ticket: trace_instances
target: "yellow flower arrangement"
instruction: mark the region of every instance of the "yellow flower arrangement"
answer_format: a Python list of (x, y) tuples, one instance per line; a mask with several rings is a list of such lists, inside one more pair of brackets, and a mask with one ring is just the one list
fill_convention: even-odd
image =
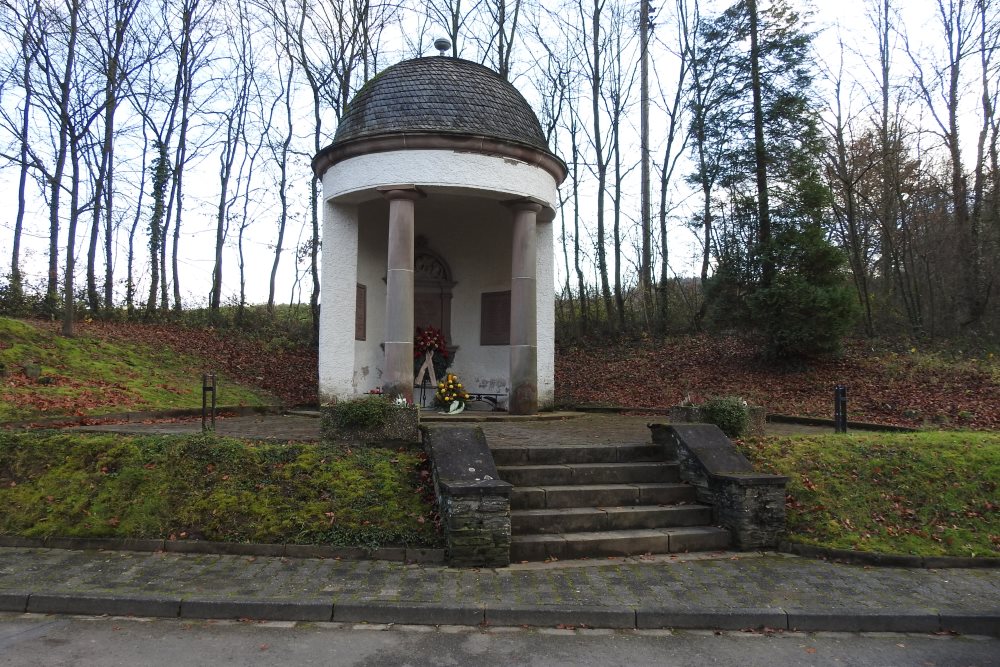
[(438, 382), (438, 387), (435, 395), (435, 399), (438, 405), (450, 409), (456, 402), (462, 405), (471, 397), (464, 389), (462, 384), (459, 380), (458, 376), (452, 373), (448, 373), (444, 379)]

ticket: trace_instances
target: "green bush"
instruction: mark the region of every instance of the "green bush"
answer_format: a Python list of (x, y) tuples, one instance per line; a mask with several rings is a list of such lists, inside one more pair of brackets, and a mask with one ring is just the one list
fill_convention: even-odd
[(750, 297), (749, 303), (752, 319), (765, 338), (765, 357), (777, 361), (795, 360), (839, 352), (842, 337), (854, 326), (858, 311), (857, 302), (843, 272), (845, 256), (837, 249), (828, 243), (817, 226), (785, 233), (777, 240), (779, 272), (770, 287), (757, 289)]
[(393, 406), (389, 400), (381, 396), (373, 395), (352, 400), (341, 402), (336, 405), (334, 412), (334, 422), (338, 428), (347, 429), (359, 429), (363, 430), (380, 428), (386, 424), (390, 418)]
[(729, 438), (740, 438), (747, 433), (750, 422), (749, 408), (742, 398), (733, 396), (711, 398), (700, 407), (702, 421), (718, 426)]

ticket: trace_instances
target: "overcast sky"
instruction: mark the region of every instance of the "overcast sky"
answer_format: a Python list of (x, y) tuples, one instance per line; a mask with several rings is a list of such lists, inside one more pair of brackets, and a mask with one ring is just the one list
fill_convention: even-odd
[[(181, 255), (182, 295), (190, 305), (204, 304), (210, 287), (214, 256), (214, 211), (217, 183), (217, 159), (211, 157), (197, 164), (186, 178), (186, 202)], [(866, 0), (824, 0), (814, 5), (814, 26), (819, 32), (816, 44), (820, 61), (835, 68), (840, 57), (840, 40), (846, 45), (845, 70), (847, 78), (857, 78), (869, 86), (872, 80), (864, 61), (876, 57), (873, 29), (866, 15)], [(277, 193), (264, 198), (254, 217), (256, 222), (248, 229), (244, 243), (248, 269), (248, 298), (250, 302), (265, 302), (276, 234)], [(30, 204), (32, 219), (26, 226), (22, 243), (22, 266), (31, 281), (39, 281), (44, 274), (47, 260), (47, 213), (43, 199), (35, 197)], [(5, 214), (0, 215), (0, 253), (4, 274), (8, 270), (16, 202), (16, 168), (9, 167), (0, 172), (0, 205)], [(308, 238), (307, 217), (301, 216), (289, 224), (277, 293), (278, 302), (288, 302), (296, 275), (292, 267), (295, 246)], [(923, 42), (932, 37), (935, 0), (909, 0), (900, 7), (906, 30), (914, 42)], [(671, 266), (679, 274), (694, 274), (700, 249), (692, 232), (675, 222), (671, 236)], [(234, 297), (239, 290), (234, 234), (224, 262), (224, 296)], [(119, 279), (124, 279), (126, 234), (121, 233), (115, 273)], [(856, 87), (845, 88), (854, 112), (863, 111), (864, 97)], [(659, 54), (655, 66), (663, 77), (673, 70), (666, 54)], [(660, 16), (662, 23), (657, 29), (664, 40), (669, 40), (673, 29), (666, 16)], [(86, 261), (86, 240), (81, 232), (77, 245), (79, 263)], [(298, 183), (291, 196), (308, 198), (308, 183)], [(909, 67), (904, 52), (896, 55), (900, 70)], [(309, 282), (306, 278), (302, 288), (302, 301), (308, 302)], [(558, 266), (557, 282), (562, 282), (564, 267)], [(636, 198), (637, 187), (630, 186), (634, 191), (625, 194)], [(436, 32), (423, 42), (429, 44), (437, 36)], [(137, 254), (143, 257), (145, 238)], [(654, 134), (654, 157), (659, 152)], [(562, 252), (557, 252), (557, 265), (561, 264)], [(635, 274), (631, 266), (626, 266), (626, 273)], [(84, 266), (77, 273), (82, 282)], [(527, 78), (522, 76), (515, 80), (519, 84)], [(555, 236), (558, 245), (560, 232), (557, 228)], [(654, 118), (653, 129), (660, 126)], [(653, 202), (659, 201), (654, 190)], [(532, 102), (531, 91), (525, 91)], [(713, 3), (718, 8), (726, 3)]]

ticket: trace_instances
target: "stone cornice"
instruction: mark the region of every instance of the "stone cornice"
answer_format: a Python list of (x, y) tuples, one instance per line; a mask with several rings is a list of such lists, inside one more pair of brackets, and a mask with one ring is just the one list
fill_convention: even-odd
[(315, 175), (320, 178), (331, 166), (351, 158), (374, 153), (402, 150), (448, 150), (483, 154), (513, 159), (542, 168), (554, 178), (557, 184), (561, 183), (567, 175), (567, 168), (564, 162), (552, 154), (533, 147), (483, 136), (453, 135), (438, 133), (397, 133), (386, 135), (368, 137), (332, 144), (321, 150), (312, 160), (312, 167)]

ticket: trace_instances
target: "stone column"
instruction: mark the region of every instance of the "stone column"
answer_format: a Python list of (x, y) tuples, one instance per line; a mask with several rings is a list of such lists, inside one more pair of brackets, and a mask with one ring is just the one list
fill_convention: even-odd
[(396, 186), (381, 189), (389, 204), (386, 317), (385, 322), (385, 365), (383, 379), (383, 391), (390, 398), (401, 396), (412, 402), (413, 398), (413, 348), (414, 326), (413, 303), (414, 273), (414, 203), (422, 194), (413, 186)]
[(528, 199), (507, 203), (514, 215), (513, 230), (511, 288), (510, 374), (511, 390), (508, 409), (511, 414), (536, 414), (538, 405), (537, 362), (536, 257), (537, 253), (536, 228), (536, 215), (541, 209), (540, 205)]

